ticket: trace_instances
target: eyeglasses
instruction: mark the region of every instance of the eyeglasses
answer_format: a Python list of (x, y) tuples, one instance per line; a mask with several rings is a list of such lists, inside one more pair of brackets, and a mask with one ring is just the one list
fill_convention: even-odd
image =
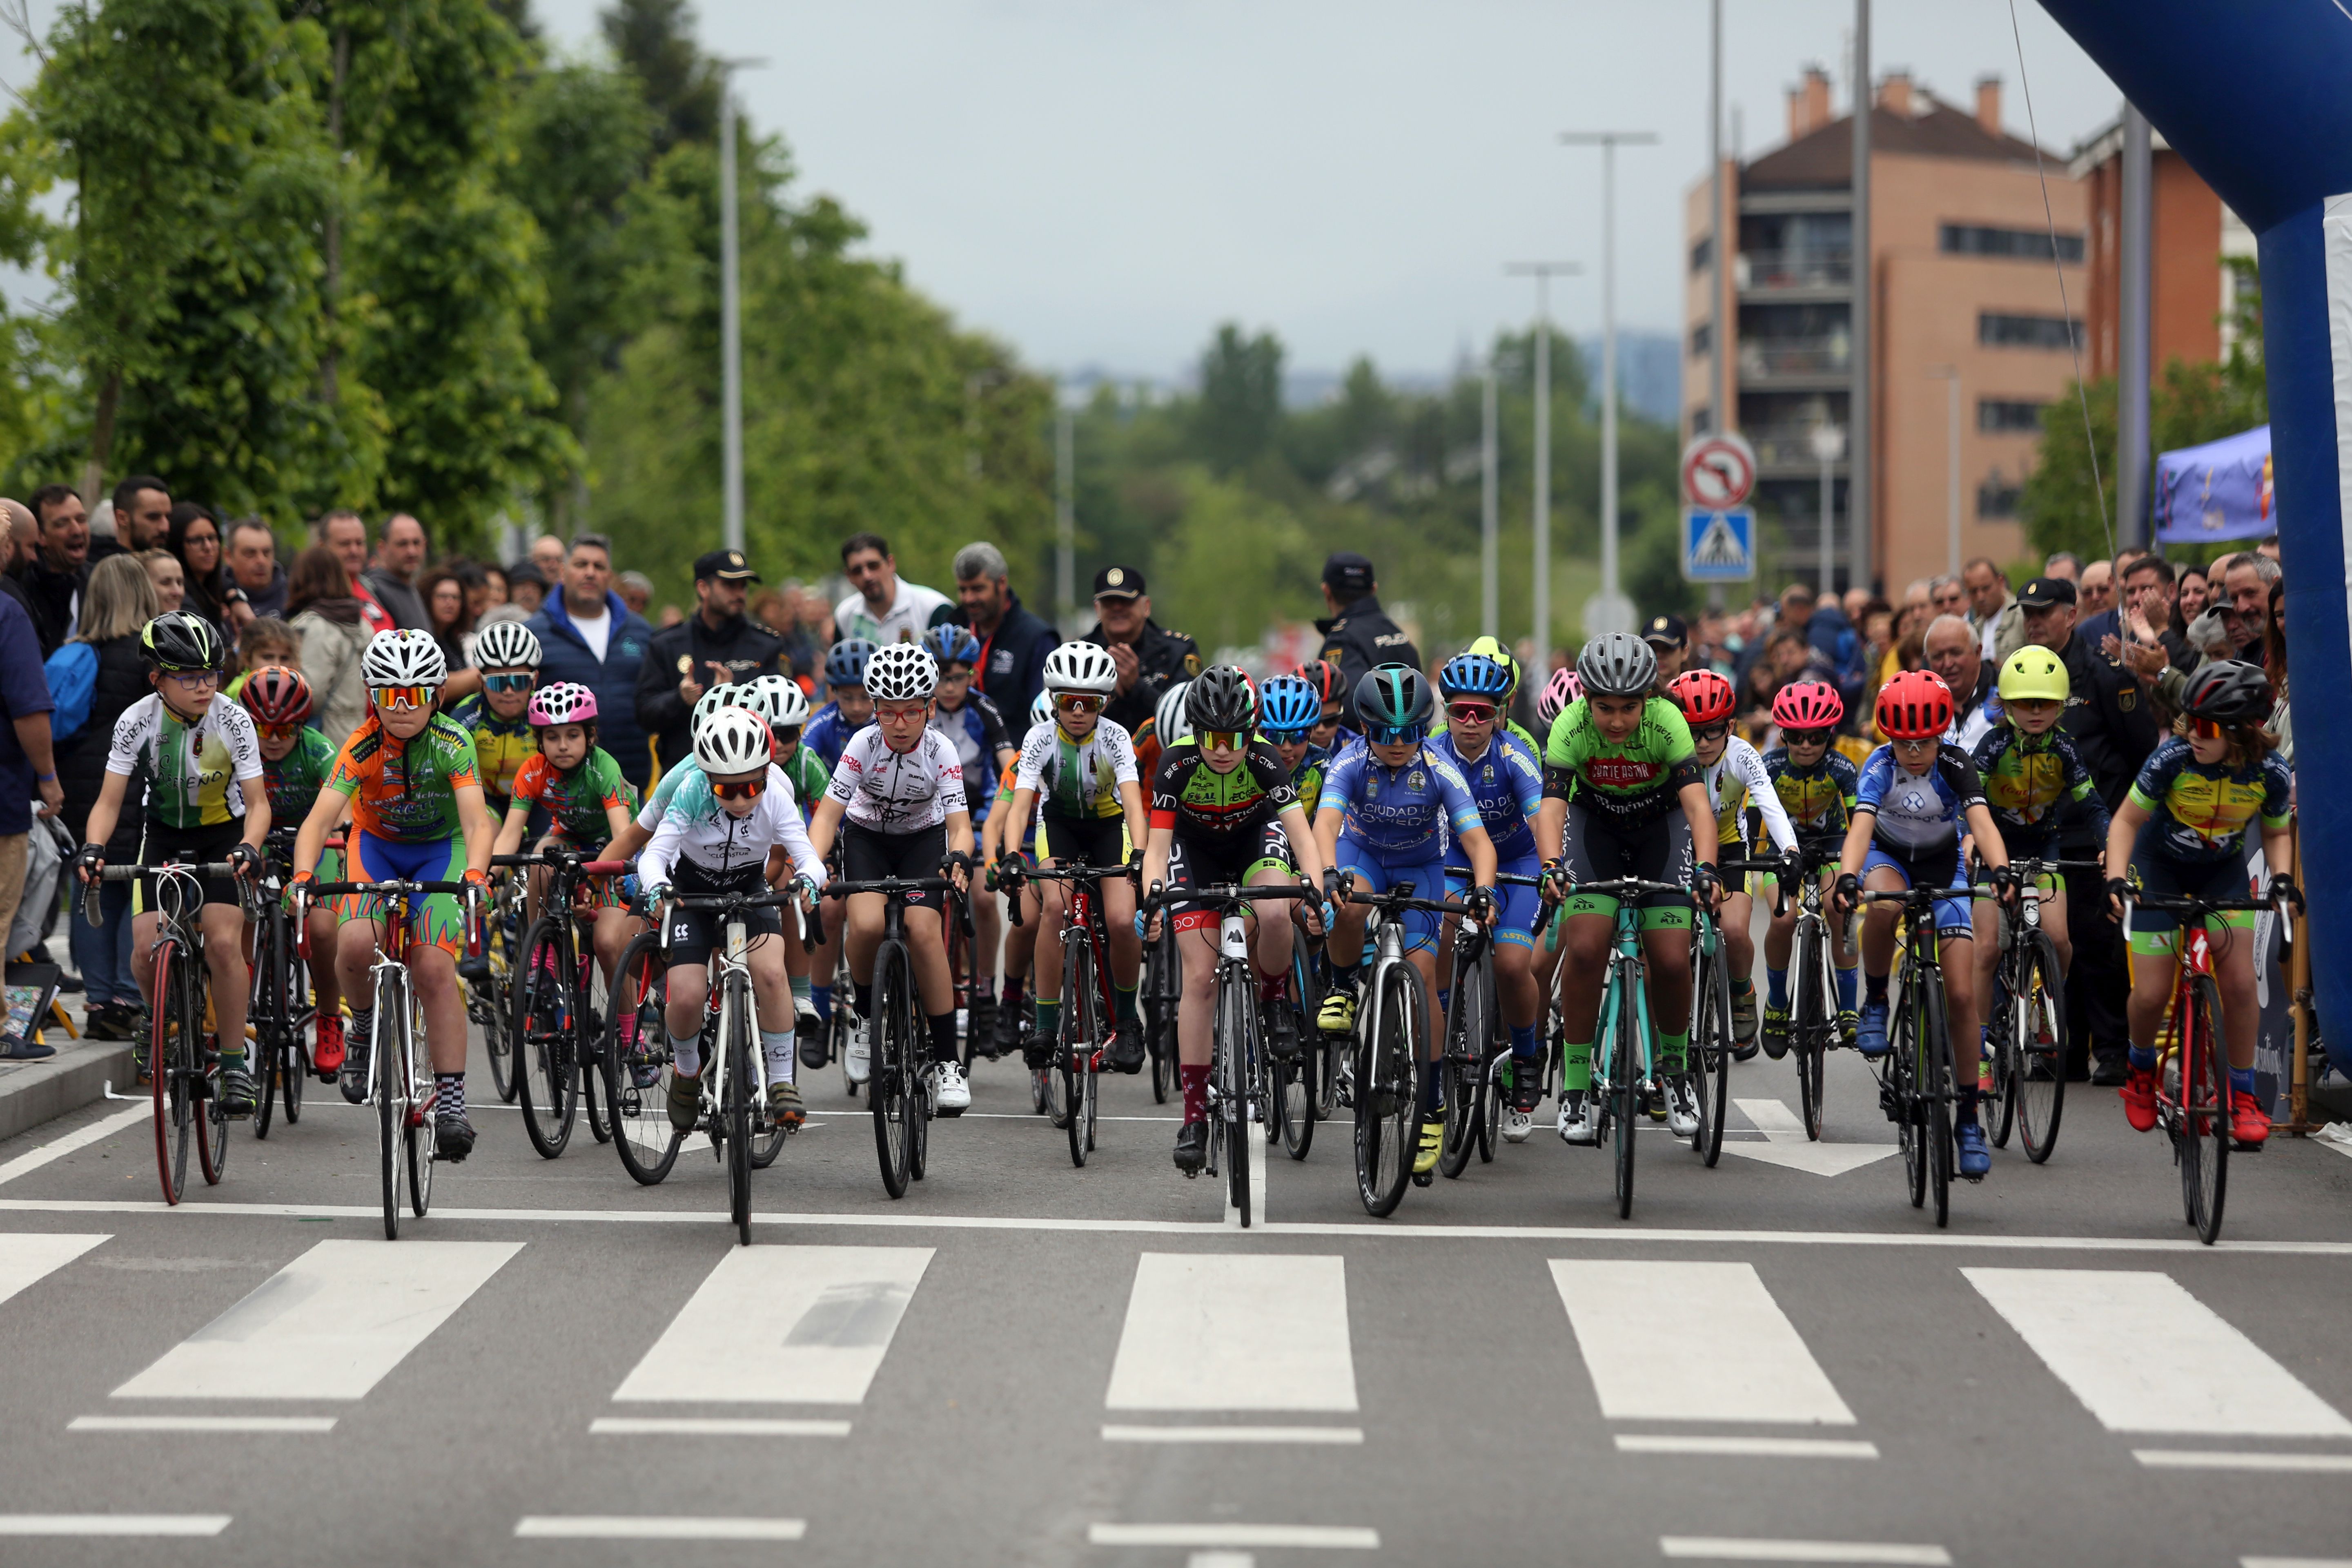
[(1494, 704), (1471, 701), (1454, 701), (1448, 704), (1447, 711), (1450, 718), (1468, 723), (1480, 723), (1492, 721), (1497, 710)]
[(802, 736), (802, 725), (787, 726), (772, 726), (772, 736), (775, 744), (779, 746), (797, 745)]
[(1069, 693), (1056, 696), (1055, 706), (1063, 712), (1075, 714), (1100, 712), (1106, 704), (1106, 699), (1099, 695)]
[(1426, 737), (1426, 728), (1423, 725), (1416, 724), (1398, 727), (1370, 727), (1366, 731), (1369, 743), (1378, 745), (1399, 745), (1422, 742)]
[(878, 717), (903, 721), (921, 720), (926, 717), (927, 702), (877, 702), (876, 709)]
[(507, 693), (530, 690), (536, 683), (536, 673), (527, 671), (515, 673), (498, 673), (487, 674), (482, 678), (486, 691)]
[(172, 671), (167, 673), (167, 678), (184, 689), (193, 689), (205, 686), (216, 686), (220, 680), (219, 671), (209, 669), (203, 670)]
[(1196, 738), (1202, 750), (1222, 749), (1237, 751), (1245, 745), (1246, 731), (1202, 730), (1196, 731)]
[(423, 709), (431, 705), (437, 695), (437, 687), (424, 684), (373, 688), (372, 698), (378, 706), (387, 709)]
[(1690, 726), (1690, 732), (1695, 742), (1709, 742), (1727, 736), (1730, 727), (1729, 721), (1726, 720), (1701, 726)]
[(764, 791), (766, 782), (764, 777), (739, 782), (714, 782), (711, 786), (714, 796), (720, 800), (756, 800)]
[(1834, 731), (1830, 727), (1810, 728), (1784, 728), (1781, 732), (1783, 742), (1790, 746), (1815, 744), (1828, 745)]
[(261, 739), (275, 742), (297, 739), (303, 726), (299, 721), (283, 723), (269, 723), (257, 722), (256, 727), (258, 735)]

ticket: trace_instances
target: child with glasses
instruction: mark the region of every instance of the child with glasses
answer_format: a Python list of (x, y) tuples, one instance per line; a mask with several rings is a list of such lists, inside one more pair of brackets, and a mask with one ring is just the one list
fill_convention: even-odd
[[(1765, 773), (1802, 851), (1843, 842), (1855, 806), (1859, 778), (1857, 765), (1832, 743), (1845, 708), (1837, 689), (1822, 681), (1796, 681), (1780, 689), (1769, 710), (1781, 742), (1762, 754)], [(1787, 1055), (1789, 1017), (1788, 969), (1800, 910), (1793, 899), (1771, 917), (1765, 942), (1768, 989), (1760, 1032), (1763, 1050), (1775, 1061)], [(1858, 1026), (1858, 961), (1849, 942), (1845, 921), (1835, 921), (1837, 946), (1833, 960), (1842, 1035), (1851, 1043)], [(1825, 892), (1834, 882), (1835, 866), (1825, 866), (1820, 874)], [(1776, 879), (1767, 878), (1765, 892), (1778, 903)]]
[(529, 721), (528, 708), (536, 687), (542, 651), (535, 635), (520, 622), (494, 622), (478, 636), (473, 657), (482, 680), (482, 690), (459, 700), (450, 710), (451, 719), (468, 732), (474, 745), (487, 805), (495, 821), (503, 821), (508, 812), (516, 777), (525, 762), (538, 752), (537, 733)]

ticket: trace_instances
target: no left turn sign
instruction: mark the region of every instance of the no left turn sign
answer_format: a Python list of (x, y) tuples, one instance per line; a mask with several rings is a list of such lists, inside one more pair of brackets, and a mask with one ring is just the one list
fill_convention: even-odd
[(1756, 458), (1751, 446), (1737, 433), (1718, 433), (1695, 438), (1684, 451), (1681, 475), (1688, 504), (1710, 510), (1726, 510), (1744, 505), (1753, 489), (1756, 477)]

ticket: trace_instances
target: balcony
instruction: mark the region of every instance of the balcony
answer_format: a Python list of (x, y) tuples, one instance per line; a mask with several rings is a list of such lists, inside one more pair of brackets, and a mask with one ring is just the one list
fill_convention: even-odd
[(1851, 338), (1843, 332), (1824, 336), (1801, 338), (1744, 339), (1738, 346), (1738, 374), (1743, 381), (1778, 381), (1810, 378), (1843, 378), (1851, 374)]
[[(1798, 472), (1817, 476), (1821, 466), (1812, 446), (1812, 426), (1774, 426), (1743, 431), (1756, 452), (1759, 471), (1775, 470), (1783, 475)], [(1843, 473), (1845, 467), (1843, 458), (1833, 467), (1833, 472)]]
[(1744, 251), (1736, 258), (1736, 286), (1740, 292), (1839, 291), (1848, 289), (1852, 283), (1853, 265), (1851, 248), (1801, 248), (1769, 251)]

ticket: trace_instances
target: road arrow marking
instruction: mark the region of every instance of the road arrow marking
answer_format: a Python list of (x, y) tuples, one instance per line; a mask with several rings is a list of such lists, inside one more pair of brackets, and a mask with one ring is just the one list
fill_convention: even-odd
[(1827, 1143), (1809, 1140), (1796, 1113), (1777, 1099), (1739, 1099), (1734, 1102), (1765, 1137), (1765, 1143), (1725, 1142), (1724, 1152), (1749, 1159), (1823, 1176), (1837, 1176), (1897, 1152), (1896, 1144)]

